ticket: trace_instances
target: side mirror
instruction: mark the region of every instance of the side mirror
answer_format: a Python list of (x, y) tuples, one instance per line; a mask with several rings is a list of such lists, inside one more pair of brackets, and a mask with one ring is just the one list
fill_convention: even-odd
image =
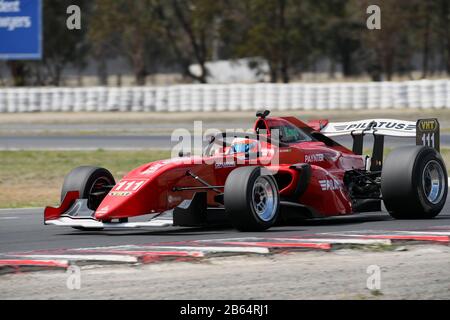
[(257, 111), (256, 116), (260, 118), (264, 119), (270, 114), (270, 110), (265, 110), (263, 111)]

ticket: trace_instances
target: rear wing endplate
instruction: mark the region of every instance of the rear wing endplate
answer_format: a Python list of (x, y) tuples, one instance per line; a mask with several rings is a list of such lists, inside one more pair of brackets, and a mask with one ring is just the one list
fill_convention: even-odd
[(438, 119), (421, 119), (417, 121), (416, 132), (416, 144), (421, 145), (428, 146), (433, 148), (440, 152), (440, 125)]

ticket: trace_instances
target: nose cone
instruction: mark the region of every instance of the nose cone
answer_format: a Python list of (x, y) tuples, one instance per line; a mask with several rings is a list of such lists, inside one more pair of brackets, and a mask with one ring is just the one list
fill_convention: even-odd
[(96, 211), (95, 217), (100, 220), (106, 220), (129, 217), (160, 212), (167, 210), (167, 176), (174, 165), (172, 160), (163, 160), (150, 163), (137, 168), (129, 173), (118, 183), (114, 187), (108, 194), (102, 202)]
[(156, 161), (142, 166), (130, 172), (109, 192), (96, 211), (95, 217), (100, 220), (109, 220), (162, 212), (170, 209), (168, 202), (169, 193), (173, 191), (174, 184), (179, 183), (181, 179), (186, 179), (186, 170), (195, 166), (192, 159), (188, 158)]
[(109, 193), (102, 202), (96, 211), (95, 217), (100, 220), (106, 220), (117, 219), (155, 213), (162, 212), (167, 210), (167, 186), (162, 183), (160, 177), (154, 177), (146, 179), (141, 179), (126, 177), (119, 182)]

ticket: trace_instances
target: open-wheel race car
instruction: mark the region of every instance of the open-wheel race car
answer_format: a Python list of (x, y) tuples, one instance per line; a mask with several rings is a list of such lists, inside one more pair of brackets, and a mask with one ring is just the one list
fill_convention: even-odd
[[(68, 226), (79, 229), (127, 228), (165, 226), (204, 226), (224, 218), (240, 231), (262, 231), (292, 218), (313, 218), (348, 215), (364, 212), (380, 211), (382, 201), (391, 216), (398, 219), (426, 219), (434, 217), (440, 213), (446, 201), (448, 186), (447, 171), (439, 150), (439, 122), (435, 119), (423, 119), (416, 122), (381, 119), (334, 123), (322, 119), (305, 123), (294, 117), (269, 117), (269, 111), (257, 112), (257, 119), (252, 132), (219, 133), (211, 137), (201, 156), (192, 156), (180, 153), (180, 157), (145, 164), (131, 171), (116, 183), (111, 173), (103, 168), (85, 166), (74, 169), (65, 178), (61, 194), (61, 203), (58, 208), (46, 207), (44, 215), (46, 225)], [(406, 145), (392, 150), (384, 160), (384, 136), (416, 137), (416, 145)], [(330, 137), (345, 135), (353, 137), (353, 150), (348, 149)], [(364, 138), (373, 134), (372, 156), (363, 155)], [(136, 216), (149, 215), (149, 221), (130, 221)]]

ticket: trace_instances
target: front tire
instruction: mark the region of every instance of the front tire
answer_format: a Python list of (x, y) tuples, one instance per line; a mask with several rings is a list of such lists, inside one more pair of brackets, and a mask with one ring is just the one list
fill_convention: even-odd
[(448, 191), (448, 180), (446, 168), (443, 160), (441, 156), (436, 150), (429, 147), (415, 146), (405, 146), (394, 150), (389, 154), (383, 166), (381, 178), (381, 190), (385, 206), (391, 216), (397, 219), (428, 219), (433, 218), (439, 214), (445, 205)]
[(242, 167), (234, 170), (229, 174), (225, 184), (224, 198), (225, 210), (229, 217), (234, 227), (240, 231), (264, 231), (274, 225), (278, 217), (280, 204), (278, 187), (274, 177), (270, 174), (266, 174), (261, 167)]
[[(61, 203), (69, 191), (79, 191), (79, 199), (87, 199), (87, 204), (88, 208), (95, 211), (106, 196), (110, 190), (111, 186), (115, 185), (115, 180), (111, 173), (107, 170), (103, 168), (88, 166), (83, 166), (74, 169), (65, 177), (61, 193)], [(74, 229), (81, 230), (90, 230), (92, 231), (101, 230), (104, 228), (90, 228), (74, 227)]]

